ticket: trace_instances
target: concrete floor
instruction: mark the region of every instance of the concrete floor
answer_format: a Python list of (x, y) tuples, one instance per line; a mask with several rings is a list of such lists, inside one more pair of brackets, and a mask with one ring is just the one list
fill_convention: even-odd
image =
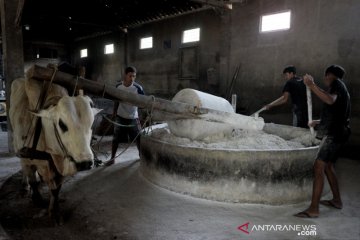
[[(139, 172), (139, 164), (138, 153), (135, 147), (131, 147), (113, 166), (105, 168), (99, 168), (77, 174), (76, 176), (67, 180), (61, 193), (61, 197), (66, 199), (61, 205), (63, 210), (72, 211), (71, 215), (62, 227), (29, 229), (23, 231), (23, 239), (45, 239), (44, 236), (50, 236), (54, 239), (169, 239), (259, 239), (348, 239), (355, 240), (360, 239), (360, 161), (345, 159), (340, 159), (337, 165), (344, 205), (343, 210), (337, 210), (321, 206), (321, 216), (317, 219), (301, 219), (291, 216), (295, 213), (306, 208), (309, 202), (300, 203), (295, 205), (271, 206), (256, 204), (233, 204), (210, 201), (186, 196), (169, 191), (156, 186), (144, 179)], [(297, 231), (254, 231), (247, 234), (237, 229), (239, 226), (249, 222), (249, 230), (255, 225), (292, 225), (296, 224), (304, 226), (315, 225), (317, 235), (311, 237), (299, 236)], [(0, 157), (0, 179), (3, 180), (19, 170), (19, 162), (16, 158), (6, 157)], [(4, 234), (0, 235), (0, 239), (6, 238)]]
[(0, 130), (0, 156), (6, 156), (10, 155), (8, 153), (8, 145), (7, 132), (5, 132), (1, 131), (1, 128)]

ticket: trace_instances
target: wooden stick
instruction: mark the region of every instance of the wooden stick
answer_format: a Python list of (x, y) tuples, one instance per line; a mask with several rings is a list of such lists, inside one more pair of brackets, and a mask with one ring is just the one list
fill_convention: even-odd
[[(309, 87), (307, 85), (306, 87), (307, 100), (308, 114), (308, 121), (311, 122), (312, 122), (312, 100), (311, 91)], [(310, 127), (310, 131), (313, 136), (314, 134), (314, 128), (312, 127)]]
[[(260, 114), (261, 112), (266, 110), (266, 107), (264, 107), (260, 109), (251, 115), (252, 116), (256, 118), (260, 117), (259, 116), (259, 112)], [(275, 100), (268, 105), (272, 105), (279, 102), (280, 101), (285, 97), (283, 96), (281, 96), (281, 97)]]

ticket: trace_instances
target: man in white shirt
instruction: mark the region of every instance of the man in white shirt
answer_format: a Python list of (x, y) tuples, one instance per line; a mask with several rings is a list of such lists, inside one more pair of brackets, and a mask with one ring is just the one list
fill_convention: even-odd
[[(141, 127), (138, 114), (138, 107), (126, 103), (116, 102), (114, 104), (113, 117), (119, 125), (115, 125), (114, 130), (114, 134), (112, 144), (112, 152), (111, 159), (105, 165), (111, 165), (115, 162), (116, 153), (119, 143), (133, 141), (139, 134)], [(136, 76), (136, 67), (127, 67), (125, 70), (125, 75), (124, 79), (121, 84), (116, 87), (121, 90), (138, 94), (144, 95), (144, 92), (142, 86), (135, 82)], [(140, 139), (138, 136), (137, 141), (137, 146), (139, 150)]]

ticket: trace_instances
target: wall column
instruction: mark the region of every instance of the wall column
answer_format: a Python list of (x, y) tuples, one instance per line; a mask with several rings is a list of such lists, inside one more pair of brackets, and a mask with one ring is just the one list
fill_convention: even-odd
[(10, 103), (11, 84), (13, 80), (20, 77), (24, 77), (24, 67), (23, 44), (22, 27), (20, 23), (21, 21), (21, 14), (23, 6), (24, 0), (0, 0), (1, 25), (2, 31), (2, 43), (5, 79), (6, 83), (6, 97), (8, 122), (8, 140), (9, 152), (14, 152), (12, 141), (12, 128), (9, 119), (9, 109), (11, 102)]

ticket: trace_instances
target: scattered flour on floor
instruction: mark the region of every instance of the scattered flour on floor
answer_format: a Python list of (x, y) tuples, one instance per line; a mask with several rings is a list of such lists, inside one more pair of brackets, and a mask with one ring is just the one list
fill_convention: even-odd
[(152, 130), (151, 136), (159, 140), (173, 144), (190, 147), (194, 147), (218, 149), (241, 149), (239, 150), (254, 149), (263, 150), (270, 149), (274, 150), (285, 149), (294, 149), (308, 147), (312, 145), (313, 141), (313, 137), (309, 134), (289, 140), (286, 140), (276, 135), (270, 134), (263, 131), (244, 130), (238, 129), (234, 130), (229, 136), (214, 136), (206, 138), (201, 141), (197, 140), (193, 140), (186, 138), (178, 137), (171, 133), (168, 128), (160, 128)]

